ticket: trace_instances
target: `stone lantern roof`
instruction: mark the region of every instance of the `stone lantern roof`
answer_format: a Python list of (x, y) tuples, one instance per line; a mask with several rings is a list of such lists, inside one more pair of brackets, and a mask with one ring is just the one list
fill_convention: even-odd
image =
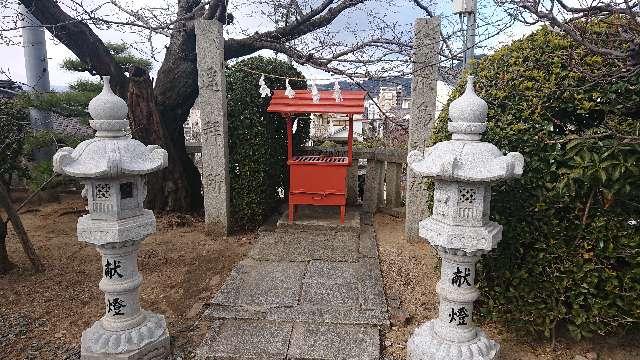
[(493, 144), (480, 141), (482, 133), (486, 130), (487, 108), (486, 102), (476, 95), (473, 85), (473, 77), (469, 75), (464, 94), (450, 104), (449, 109), (450, 120), (448, 124), (448, 129), (452, 134), (452, 140), (438, 143), (422, 152), (414, 150), (408, 154), (408, 162), (412, 169), (421, 176), (450, 181), (489, 182), (521, 176), (524, 164), (524, 158), (520, 153), (512, 152), (505, 155)]
[(146, 146), (139, 141), (131, 138), (126, 117), (128, 112), (126, 102), (113, 93), (109, 85), (109, 77), (105, 75), (102, 93), (90, 101), (88, 109), (91, 116), (90, 126), (97, 131), (95, 137), (79, 144), (75, 149), (68, 147), (62, 148), (54, 155), (53, 162), (54, 170), (59, 173), (81, 178), (116, 177), (131, 175), (141, 175), (156, 171), (167, 166), (169, 156), (165, 150), (156, 145)]

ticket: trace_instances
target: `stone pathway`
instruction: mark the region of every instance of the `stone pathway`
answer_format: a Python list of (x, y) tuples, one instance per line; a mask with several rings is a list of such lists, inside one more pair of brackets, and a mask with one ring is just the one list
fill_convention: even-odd
[(273, 231), (262, 231), (249, 257), (238, 264), (213, 299), (204, 316), (212, 325), (197, 353), (199, 359), (379, 359), (380, 339), (380, 327), (388, 325), (387, 307), (383, 289), (374, 230), (369, 217), (361, 224), (357, 216), (347, 221), (347, 226), (323, 227), (317, 223), (312, 226), (279, 226)]

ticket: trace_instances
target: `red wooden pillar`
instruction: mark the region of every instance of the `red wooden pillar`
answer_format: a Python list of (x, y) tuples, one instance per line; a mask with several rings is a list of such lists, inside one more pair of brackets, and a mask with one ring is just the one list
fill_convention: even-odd
[[(351, 166), (352, 162), (353, 148), (352, 150), (353, 142), (353, 114), (350, 114), (348, 120), (348, 132), (347, 155), (347, 166)], [(340, 206), (340, 223), (344, 223), (345, 219), (346, 209), (346, 204)], [(345, 184), (347, 180), (345, 177)], [(346, 198), (346, 192), (345, 194), (345, 200)], [(345, 188), (346, 190), (346, 183)]]
[(353, 134), (353, 115), (351, 114), (349, 115), (348, 126), (348, 139), (347, 150), (348, 164), (351, 165), (352, 163), (352, 154)]
[(287, 120), (286, 127), (287, 125), (287, 131), (288, 157), (288, 161), (291, 161), (293, 156), (293, 124), (291, 116), (291, 114), (287, 114), (286, 116)]
[[(288, 157), (288, 163), (289, 169), (290, 175), (291, 173), (291, 165), (289, 164), (292, 160), (293, 156), (293, 124), (291, 114), (286, 114), (287, 139)], [(288, 222), (293, 223), (295, 209), (295, 205), (289, 200), (288, 213)], [(291, 191), (291, 175), (290, 177), (290, 186), (289, 190)], [(288, 195), (291, 196), (291, 193)]]

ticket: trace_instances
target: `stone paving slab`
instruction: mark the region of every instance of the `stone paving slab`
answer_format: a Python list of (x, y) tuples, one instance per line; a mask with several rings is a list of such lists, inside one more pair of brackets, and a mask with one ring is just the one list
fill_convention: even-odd
[(208, 333), (197, 351), (196, 359), (200, 360), (247, 359), (286, 359), (293, 324), (289, 323), (254, 320), (224, 320), (213, 322)]
[(378, 253), (377, 244), (375, 238), (375, 231), (372, 225), (363, 225), (361, 231), (359, 235), (359, 252), (361, 256), (378, 259)]
[(289, 262), (258, 262), (250, 260), (244, 260), (235, 267), (229, 277), (215, 296), (212, 303), (222, 305), (232, 305), (254, 307), (296, 306), (298, 303), (301, 291), (300, 286), (307, 265), (303, 263)]
[(293, 330), (288, 351), (288, 359), (323, 359), (330, 360), (368, 360), (379, 359), (379, 331), (376, 327), (355, 325), (317, 324), (298, 323), (293, 326)]
[(303, 305), (318, 306), (327, 305), (325, 306), (333, 307), (358, 308), (359, 303), (358, 284), (354, 283), (341, 283), (319, 282), (303, 283), (301, 302)]
[(369, 225), (359, 225), (360, 232), (343, 231), (325, 227), (321, 231), (288, 227), (259, 231), (257, 241), (248, 258), (237, 265), (207, 308), (202, 320), (212, 322), (213, 326), (199, 350), (200, 359), (317, 359), (379, 359), (379, 329), (389, 325), (387, 308), (380, 269), (374, 228)]
[(348, 308), (344, 308), (326, 305), (320, 306), (310, 306), (306, 305), (293, 308), (278, 308), (268, 311), (266, 318), (270, 320), (311, 322), (316, 323), (351, 324), (363, 324), (370, 325), (389, 326), (387, 311)]
[(265, 309), (263, 308), (236, 306), (212, 305), (205, 311), (204, 318), (212, 320), (221, 319), (249, 319), (294, 322), (308, 322), (346, 324), (364, 324), (384, 326), (389, 326), (387, 310), (375, 309), (343, 308), (339, 307), (324, 305), (315, 306), (303, 305), (292, 307), (281, 307)]
[(359, 257), (358, 248), (359, 236), (350, 232), (330, 231), (316, 231), (292, 230), (288, 231), (264, 232), (259, 234), (256, 244), (250, 253), (250, 257), (256, 260), (265, 261), (281, 261), (304, 262), (314, 260), (321, 260), (345, 262), (353, 262), (357, 261)]
[(302, 282), (315, 282), (338, 283), (352, 283), (357, 281), (359, 263), (342, 262), (310, 261), (305, 275)]
[(324, 206), (298, 205), (296, 208), (294, 222), (289, 225), (288, 218), (288, 210), (284, 212), (278, 221), (277, 225), (279, 229), (294, 230), (300, 229), (313, 230), (325, 230), (329, 228), (339, 231), (345, 231), (358, 232), (360, 225), (360, 214), (357, 208), (347, 207), (345, 217), (345, 222), (340, 224), (340, 211), (338, 206)]
[(360, 309), (382, 309), (385, 313), (387, 310), (386, 301), (383, 286), (382, 277), (378, 261), (377, 259), (367, 259), (369, 258), (360, 260), (360, 264), (358, 278), (358, 290), (360, 298)]
[[(387, 310), (382, 281), (377, 259), (361, 258), (358, 263), (314, 261), (308, 263), (296, 262), (288, 263), (258, 262), (250, 260), (241, 262), (212, 301), (213, 305), (204, 313), (207, 318), (263, 319), (274, 320), (370, 324), (377, 325), (387, 325), (386, 311)], [(287, 276), (281, 277), (273, 274), (275, 264), (288, 264)], [(253, 271), (258, 274), (247, 274), (246, 271)]]

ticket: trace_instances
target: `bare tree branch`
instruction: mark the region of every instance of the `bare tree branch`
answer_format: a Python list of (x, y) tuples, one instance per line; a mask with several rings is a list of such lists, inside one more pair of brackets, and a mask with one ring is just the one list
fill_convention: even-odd
[[(526, 24), (544, 23), (563, 33), (592, 53), (601, 55), (619, 64), (618, 68), (613, 70), (620, 72), (631, 72), (640, 65), (640, 3), (636, 0), (578, 0), (568, 3), (564, 0), (505, 0), (500, 3), (506, 8), (508, 13), (515, 19)], [(606, 23), (617, 29), (604, 35), (590, 27), (596, 22)]]

